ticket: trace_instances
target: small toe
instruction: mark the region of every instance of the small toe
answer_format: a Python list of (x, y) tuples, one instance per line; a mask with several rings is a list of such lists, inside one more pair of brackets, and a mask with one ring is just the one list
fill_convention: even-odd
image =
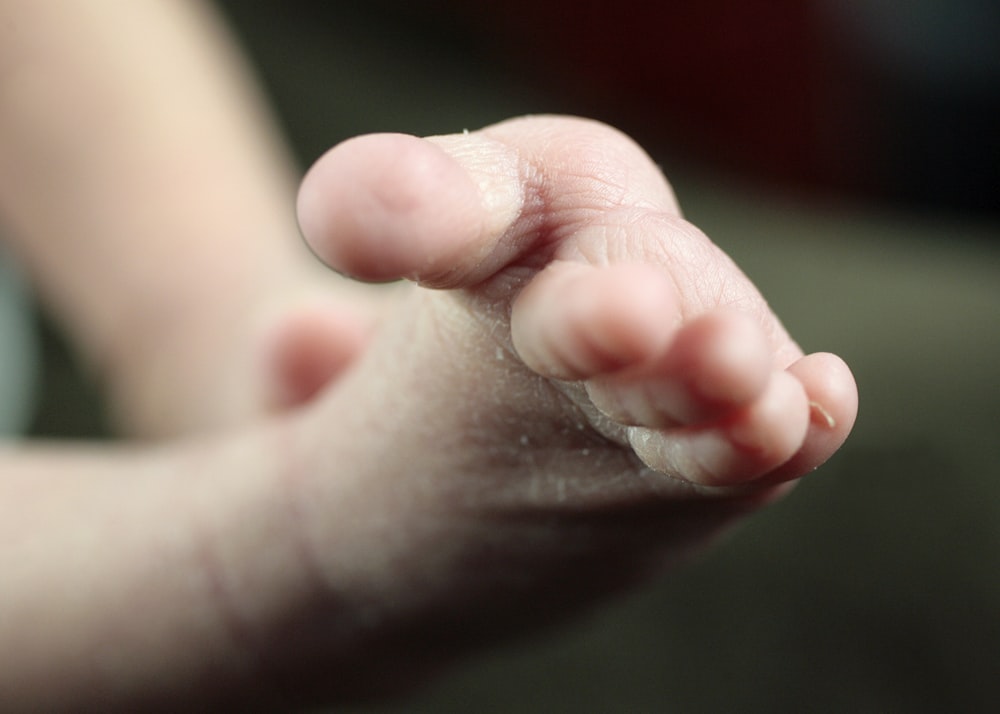
[(848, 366), (838, 356), (827, 353), (815, 353), (803, 357), (788, 368), (788, 372), (796, 377), (805, 389), (810, 410), (809, 428), (801, 449), (787, 462), (768, 475), (768, 479), (778, 482), (798, 478), (811, 472), (827, 461), (844, 443), (854, 426), (858, 409), (858, 394), (854, 378)]
[(514, 303), (511, 320), (513, 343), (522, 361), (544, 377), (567, 380), (577, 380), (617, 371), (652, 359), (667, 347), (678, 323), (677, 301), (668, 276), (651, 266), (629, 264), (601, 267), (557, 261), (546, 267), (521, 291)]
[(629, 440), (639, 457), (652, 469), (702, 485), (716, 487), (737, 485), (755, 480), (773, 471), (793, 457), (802, 447), (809, 425), (809, 405), (805, 390), (796, 378), (786, 372), (775, 372), (764, 393), (750, 405), (718, 423), (706, 426), (659, 430), (637, 427), (629, 429)]
[(749, 404), (762, 394), (771, 376), (771, 354), (766, 337), (758, 324), (748, 316), (731, 310), (717, 310), (701, 316), (679, 329), (663, 355), (653, 361), (620, 373), (591, 380), (587, 386), (589, 395), (597, 408), (610, 418), (624, 424), (660, 428), (710, 422)]

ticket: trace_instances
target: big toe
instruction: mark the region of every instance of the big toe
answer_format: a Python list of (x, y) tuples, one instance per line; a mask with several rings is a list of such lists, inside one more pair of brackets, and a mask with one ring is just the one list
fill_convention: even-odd
[(442, 137), (435, 141), (401, 134), (377, 134), (352, 138), (333, 148), (317, 161), (301, 183), (297, 207), (300, 226), (309, 246), (327, 265), (354, 278), (372, 281), (388, 281), (404, 278), (433, 287), (458, 287), (478, 280), (499, 265), (489, 259), (496, 251), (497, 240), (519, 213), (522, 199), (520, 181), (508, 149), (480, 137)]

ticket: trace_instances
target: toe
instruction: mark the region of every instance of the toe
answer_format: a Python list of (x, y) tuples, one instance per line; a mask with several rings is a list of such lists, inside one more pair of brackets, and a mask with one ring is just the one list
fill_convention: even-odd
[(802, 384), (806, 392), (810, 409), (810, 417), (808, 431), (802, 446), (790, 460), (768, 475), (768, 480), (783, 481), (798, 478), (814, 470), (828, 460), (846, 440), (854, 425), (857, 416), (858, 398), (856, 384), (848, 366), (838, 356), (828, 353), (818, 353), (805, 356), (789, 367), (788, 371)]
[(754, 480), (773, 471), (794, 456), (802, 448), (809, 422), (809, 403), (804, 389), (796, 378), (785, 372), (775, 372), (764, 393), (750, 405), (721, 422), (709, 426), (659, 430), (637, 427), (629, 430), (629, 440), (638, 455), (649, 467), (672, 476), (707, 486), (731, 486)]
[(665, 349), (675, 331), (678, 319), (678, 308), (671, 284), (664, 272), (651, 266), (627, 264), (599, 268), (575, 263), (555, 262), (546, 267), (521, 291), (514, 303), (511, 320), (512, 340), (521, 360), (544, 377), (572, 380), (583, 379), (620, 370), (652, 359)]
[(717, 310), (701, 316), (679, 329), (666, 351), (655, 360), (607, 377), (593, 379), (588, 385), (588, 393), (597, 408), (611, 418), (624, 424), (660, 428), (711, 422), (750, 404), (762, 394), (771, 376), (771, 354), (767, 339), (757, 322), (745, 315), (731, 310)]
[[(405, 278), (435, 286), (449, 286), (477, 279), (476, 271), (493, 270), (486, 258), (494, 252), (496, 240), (520, 212), (520, 181), (507, 149), (478, 139), (476, 161), (462, 163), (435, 142), (401, 134), (380, 134), (357, 137), (334, 147), (315, 164), (301, 183), (298, 200), (299, 223), (307, 242), (319, 258), (338, 271), (362, 280), (383, 281)], [(478, 164), (491, 167), (477, 172)]]

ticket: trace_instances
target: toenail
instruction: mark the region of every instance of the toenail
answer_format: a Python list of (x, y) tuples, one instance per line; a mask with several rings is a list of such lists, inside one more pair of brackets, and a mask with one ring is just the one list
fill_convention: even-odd
[(836, 421), (832, 414), (819, 403), (815, 401), (810, 401), (809, 404), (812, 414), (816, 415), (829, 429), (834, 429), (836, 426)]

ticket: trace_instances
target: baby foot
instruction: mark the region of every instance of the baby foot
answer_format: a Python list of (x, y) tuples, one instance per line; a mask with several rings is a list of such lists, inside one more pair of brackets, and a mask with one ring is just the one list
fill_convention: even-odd
[(606, 126), (576, 119), (530, 118), (502, 123), (479, 132), (428, 139), (386, 134), (353, 139), (335, 148), (312, 169), (300, 190), (299, 219), (312, 249), (336, 270), (367, 281), (412, 280), (357, 360), (302, 414), (289, 476), (304, 561), (310, 563), (340, 642), (365, 642), (364, 652), (330, 643), (319, 661), (337, 663), (341, 686), (377, 692), (471, 648), (567, 616), (704, 545), (723, 526), (786, 491), (786, 484), (820, 465), (842, 444), (853, 424), (857, 404), (854, 382), (844, 363), (830, 354), (803, 356), (748, 279), (707, 238), (681, 218), (670, 188), (654, 164), (632, 141)]
[[(309, 173), (299, 198), (303, 230), (316, 253), (337, 270), (364, 280), (406, 279), (441, 292), (428, 296), (448, 305), (445, 313), (471, 316), (460, 350), (481, 339), (493, 346), (497, 357), (512, 357), (561, 393), (601, 436), (637, 455), (649, 469), (694, 486), (712, 488), (788, 481), (815, 469), (837, 449), (851, 430), (856, 410), (855, 386), (846, 365), (830, 354), (803, 356), (752, 284), (720, 250), (682, 218), (667, 182), (646, 155), (626, 137), (607, 127), (582, 120), (541, 118), (510, 121), (476, 133), (425, 140), (396, 135), (363, 136), (335, 148)], [(507, 385), (510, 366), (482, 363), (482, 345), (469, 352), (479, 377)], [(540, 406), (522, 402), (518, 409), (531, 411)], [(420, 351), (411, 343), (407, 351), (415, 360)], [(556, 419), (577, 420), (566, 411)]]

